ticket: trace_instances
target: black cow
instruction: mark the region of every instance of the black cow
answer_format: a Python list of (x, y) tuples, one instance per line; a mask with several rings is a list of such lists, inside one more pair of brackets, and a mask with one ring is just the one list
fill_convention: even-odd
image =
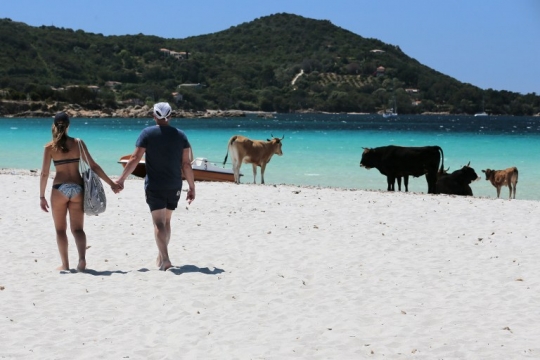
[[(368, 169), (374, 168), (378, 169), (380, 173), (387, 176), (388, 191), (392, 191), (394, 182), (397, 177), (403, 177), (410, 176), (419, 177), (425, 175), (428, 185), (428, 193), (432, 194), (436, 193), (437, 173), (441, 161), (440, 172), (444, 167), (444, 156), (442, 148), (438, 146), (414, 147), (404, 147), (392, 145), (388, 146), (373, 148), (364, 148), (363, 154), (359, 165)], [(406, 177), (405, 188), (408, 192), (408, 180)]]
[(474, 169), (469, 166), (470, 163), (460, 169), (453, 172), (449, 174), (440, 174), (437, 183), (437, 193), (444, 194), (454, 195), (469, 196), (473, 196), (473, 192), (469, 184), (479, 178)]

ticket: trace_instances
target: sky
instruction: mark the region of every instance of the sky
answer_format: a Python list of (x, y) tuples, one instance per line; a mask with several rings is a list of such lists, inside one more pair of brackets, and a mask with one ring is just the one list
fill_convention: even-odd
[(127, 35), (142, 34), (177, 39), (214, 33), (266, 16), (279, 13), (288, 13), (319, 20), (328, 20), (335, 25), (366, 38), (375, 38), (389, 44), (399, 46), (404, 53), (431, 68), (458, 80), (484, 89), (505, 90), (523, 94), (532, 93), (540, 94), (540, 0), (330, 0), (194, 0), (190, 1), (140, 0), (0, 0), (0, 18), (7, 18), (33, 26), (45, 25), (107, 35)]

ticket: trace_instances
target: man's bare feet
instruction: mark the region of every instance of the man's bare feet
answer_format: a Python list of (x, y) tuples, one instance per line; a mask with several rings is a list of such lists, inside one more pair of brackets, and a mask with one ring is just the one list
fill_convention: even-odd
[(172, 267), (172, 265), (170, 261), (168, 260), (165, 261), (164, 260), (159, 269), (159, 270), (164, 271), (165, 271)]
[(64, 271), (62, 270), (66, 271), (69, 270), (69, 266), (66, 266), (62, 265), (57, 268), (55, 269), (57, 270)]
[(86, 261), (85, 259), (81, 259), (80, 261), (79, 259), (79, 263), (77, 267), (77, 271), (80, 272), (84, 272), (86, 268)]

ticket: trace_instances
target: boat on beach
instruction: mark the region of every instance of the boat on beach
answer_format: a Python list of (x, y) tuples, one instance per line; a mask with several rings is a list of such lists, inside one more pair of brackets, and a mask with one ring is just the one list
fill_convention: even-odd
[[(206, 181), (229, 182), (234, 182), (234, 173), (232, 169), (226, 169), (208, 161), (206, 158), (195, 158), (191, 163), (195, 181)], [(146, 176), (146, 171), (145, 160), (141, 159), (134, 171), (133, 170), (132, 175), (143, 178)], [(126, 155), (121, 157), (118, 162), (125, 168), (125, 167), (131, 156), (132, 155)]]
[[(143, 178), (146, 176), (146, 172), (145, 161), (144, 159), (141, 159), (134, 170), (132, 171), (132, 175)], [(125, 167), (131, 156), (132, 155), (123, 155), (118, 162), (119, 163), (125, 168)]]

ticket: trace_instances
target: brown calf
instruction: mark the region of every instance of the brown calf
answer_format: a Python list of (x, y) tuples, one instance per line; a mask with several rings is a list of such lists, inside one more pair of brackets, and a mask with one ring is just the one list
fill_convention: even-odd
[(253, 168), (254, 181), (252, 182), (256, 183), (257, 166), (261, 166), (261, 184), (264, 184), (264, 173), (266, 165), (274, 154), (281, 156), (282, 154), (282, 142), (283, 138), (273, 138), (266, 141), (258, 140), (252, 140), (240, 135), (234, 135), (229, 139), (227, 153), (223, 164), (225, 164), (230, 150), (231, 154), (234, 174), (236, 183), (239, 184), (240, 180), (240, 169), (242, 162), (247, 163), (251, 163)]
[(502, 186), (509, 186), (509, 199), (515, 199), (516, 191), (516, 187), (518, 180), (518, 169), (515, 167), (511, 167), (504, 170), (492, 170), (490, 169), (482, 170), (486, 176), (486, 180), (489, 180), (493, 186), (497, 188), (497, 198), (501, 197), (500, 196), (500, 191)]

